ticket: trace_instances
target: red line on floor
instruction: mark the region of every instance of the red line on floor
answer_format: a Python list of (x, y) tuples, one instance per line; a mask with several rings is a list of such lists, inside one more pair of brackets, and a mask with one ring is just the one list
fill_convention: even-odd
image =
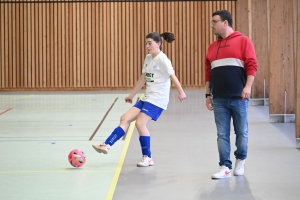
[(10, 108), (0, 113), (0, 115), (1, 115), (11, 110), (13, 108)]
[(108, 111), (107, 111), (105, 115), (98, 126), (89, 139), (90, 140), (92, 140), (98, 130), (104, 121), (106, 117), (112, 108), (115, 104), (118, 99), (118, 96), (112, 104)]

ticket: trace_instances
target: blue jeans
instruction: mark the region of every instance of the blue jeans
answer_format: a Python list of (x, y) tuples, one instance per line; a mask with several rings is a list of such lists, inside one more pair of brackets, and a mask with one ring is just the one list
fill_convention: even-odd
[(215, 121), (217, 129), (217, 139), (219, 155), (219, 161), (220, 159), (219, 166), (225, 165), (230, 169), (232, 169), (232, 163), (230, 159), (231, 146), (230, 141), (230, 131), (231, 117), (233, 120), (234, 131), (236, 135), (236, 139), (235, 144), (237, 148), (234, 154), (237, 159), (241, 159), (243, 160), (247, 158), (248, 144), (248, 99), (241, 100), (241, 97), (222, 97), (214, 99), (213, 98), (213, 102)]

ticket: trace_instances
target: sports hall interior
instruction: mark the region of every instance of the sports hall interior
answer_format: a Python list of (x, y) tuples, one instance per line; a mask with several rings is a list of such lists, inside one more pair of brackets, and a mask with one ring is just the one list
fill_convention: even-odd
[[(137, 199), (152, 200), (200, 200), (204, 199), (233, 200), (300, 200), (300, 80), (300, 34), (300, 0), (243, 0), (221, 1), (140, 1), (64, 0), (0, 0), (0, 153), (0, 200), (7, 200), (78, 200), (133, 200)], [(249, 37), (254, 45), (258, 62), (258, 70), (253, 84), (249, 106), (249, 151), (245, 166), (245, 175), (216, 180), (210, 178), (218, 169), (217, 133), (213, 112), (207, 109), (205, 103), (205, 58), (208, 46), (217, 39), (211, 29), (212, 12), (223, 9), (229, 10), (233, 18), (233, 29)], [(168, 108), (156, 122), (152, 121), (147, 125), (151, 135), (151, 148), (155, 165), (150, 167), (136, 167), (142, 155), (134, 120), (125, 136), (115, 144), (107, 155), (97, 153), (91, 145), (103, 141), (119, 123), (121, 115), (133, 106), (123, 100), (130, 93), (142, 71), (143, 62), (146, 55), (145, 36), (154, 31), (161, 33), (166, 31), (175, 33), (175, 41), (170, 44), (163, 41), (163, 51), (171, 60), (177, 77), (188, 97), (181, 104), (177, 99), (178, 92), (172, 83)], [(86, 163), (80, 168), (72, 167), (68, 161), (68, 153), (74, 149), (80, 149), (85, 153)], [(234, 162), (235, 136), (233, 126), (231, 132), (231, 158)], [(134, 103), (143, 96), (145, 90), (144, 86), (134, 98)]]

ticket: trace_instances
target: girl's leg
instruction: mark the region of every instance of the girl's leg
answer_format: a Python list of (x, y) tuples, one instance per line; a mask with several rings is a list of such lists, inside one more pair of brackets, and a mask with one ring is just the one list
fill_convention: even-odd
[(127, 112), (122, 115), (120, 119), (120, 123), (118, 127), (114, 129), (114, 130), (108, 138), (106, 139), (105, 144), (107, 144), (111, 146), (122, 137), (124, 136), (128, 129), (131, 122), (135, 120), (137, 120), (136, 119), (140, 112), (140, 109), (136, 107), (131, 107)]
[(143, 156), (147, 156), (150, 158), (151, 158), (150, 141), (150, 134), (147, 128), (147, 124), (152, 118), (146, 114), (141, 112), (141, 113), (138, 114), (136, 121), (136, 127), (138, 131), (140, 136), (139, 138), (141, 146)]
[(99, 153), (102, 153), (107, 154), (110, 149), (110, 145), (111, 146), (122, 137), (124, 136), (127, 131), (129, 126), (132, 121), (136, 120), (137, 117), (140, 112), (140, 108), (136, 107), (137, 106), (139, 106), (137, 104), (133, 107), (131, 108), (125, 113), (121, 116), (120, 123), (118, 127), (114, 129), (114, 130), (104, 143), (98, 144), (94, 144), (92, 145), (95, 150)]

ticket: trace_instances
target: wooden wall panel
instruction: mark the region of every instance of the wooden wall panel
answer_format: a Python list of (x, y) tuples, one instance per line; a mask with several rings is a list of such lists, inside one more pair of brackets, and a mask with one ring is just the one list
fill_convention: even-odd
[[(270, 59), (270, 81), (270, 114), (283, 114), (286, 108), (286, 114), (295, 114), (295, 107), (294, 100), (295, 102), (294, 81), (294, 65), (295, 67), (293, 48), (294, 37), (293, 33), (293, 24), (291, 20), (293, 20), (293, 0), (284, 1), (278, 0), (269, 1), (270, 5)], [(286, 93), (286, 107), (285, 104), (285, 91)]]
[(252, 21), (251, 38), (255, 46), (256, 53), (259, 66), (259, 71), (256, 76), (255, 81), (252, 88), (252, 98), (263, 98), (265, 93), (265, 97), (268, 98), (269, 96), (269, 60), (270, 62), (268, 51), (269, 53), (268, 44), (269, 33), (268, 28), (268, 8), (267, 1), (263, 0), (252, 0), (251, 5), (251, 17)]
[[(256, 53), (258, 64), (258, 71), (255, 78), (254, 82), (252, 86), (251, 98), (263, 98), (265, 94), (267, 99), (269, 96), (269, 65), (270, 67), (269, 58), (269, 47), (268, 49), (269, 42), (268, 15), (268, 5), (266, 0), (237, 0), (236, 5), (237, 29), (239, 31), (250, 38), (254, 45)], [(264, 86), (266, 90), (264, 95)]]
[(249, 0), (237, 0), (236, 5), (236, 20), (236, 30), (239, 31), (245, 35), (251, 38), (250, 35), (249, 25), (250, 21), (250, 13)]
[(266, 98), (269, 98), (270, 106), (270, 114), (295, 114), (295, 73), (297, 56), (296, 51), (296, 36), (300, 33), (296, 29), (298, 22), (295, 16), (297, 12), (296, 6), (297, 0), (282, 1), (280, 0), (237, 0), (236, 5), (237, 30), (242, 32), (246, 35), (248, 35), (253, 42), (255, 47), (259, 66), (257, 75), (252, 88), (252, 98), (262, 98), (264, 95), (264, 79), (266, 86)]
[(0, 62), (0, 90), (76, 90), (113, 89), (131, 89), (141, 73), (143, 61), (146, 54), (145, 45), (145, 35), (153, 31), (161, 32), (168, 31), (175, 33), (176, 39), (174, 43), (170, 44), (163, 42), (163, 50), (172, 61), (176, 74), (184, 87), (201, 87), (205, 86), (204, 71), (204, 59), (208, 45), (215, 40), (210, 27), (211, 16), (214, 11), (221, 9), (227, 9), (231, 11), (235, 20), (235, 1), (212, 1), (132, 2), (70, 2), (62, 3), (55, 1), (46, 1), (37, 3), (33, 1), (26, 3), (15, 3), (7, 1), (1, 1), (0, 7), (1, 11)]
[(295, 83), (296, 87), (296, 102), (295, 100), (296, 106), (296, 122), (295, 120), (296, 128), (296, 138), (300, 139), (300, 80), (299, 82), (300, 78), (300, 24), (299, 26), (300, 20), (300, 5), (299, 1), (295, 0), (296, 4), (296, 11), (294, 14), (294, 16), (296, 20), (295, 26), (296, 32), (296, 65), (296, 79)]
[(0, 83), (1, 85), (5, 85), (4, 81), (5, 73), (4, 71), (5, 67), (5, 52), (4, 47), (5, 43), (4, 40), (5, 42), (4, 36), (5, 38), (5, 31), (4, 27), (5, 19), (5, 6), (0, 4), (0, 35), (1, 33), (0, 38)]
[[(4, 28), (4, 43), (2, 44), (4, 51), (4, 66), (2, 66), (4, 69), (4, 74), (3, 72), (2, 77), (4, 84), (8, 86), (9, 87), (8, 81), (9, 71), (8, 73), (9, 64), (8, 59), (9, 61), (9, 50), (8, 46), (9, 42), (8, 43), (9, 35), (8, 28)], [(10, 5), (6, 5), (8, 4), (4, 5), (4, 26), (7, 27), (9, 26), (8, 20), (9, 20), (8, 16)]]

